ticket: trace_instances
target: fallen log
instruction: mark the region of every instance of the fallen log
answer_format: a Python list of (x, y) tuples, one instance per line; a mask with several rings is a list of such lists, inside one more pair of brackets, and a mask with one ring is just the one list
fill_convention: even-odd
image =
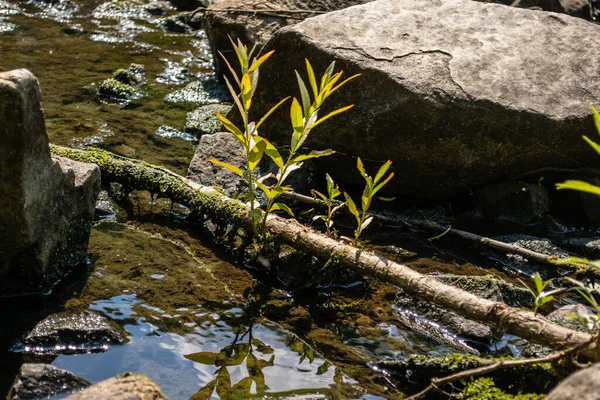
[[(591, 335), (562, 327), (535, 313), (511, 307), (503, 303), (484, 299), (421, 274), (405, 266), (316, 232), (296, 221), (269, 214), (266, 226), (272, 237), (278, 241), (314, 255), (323, 260), (334, 259), (360, 273), (399, 287), (418, 298), (456, 312), (462, 316), (539, 344), (561, 349), (569, 348), (591, 342)], [(142, 161), (125, 158), (99, 149), (79, 150), (53, 145), (51, 149), (54, 154), (78, 161), (94, 163), (100, 167), (104, 180), (120, 183), (128, 187), (151, 192), (188, 206), (195, 214), (204, 215), (216, 224), (231, 224), (248, 229), (252, 225), (248, 207), (239, 201), (228, 198), (217, 189), (200, 185), (160, 167), (153, 166)], [(581, 348), (581, 354), (590, 359), (596, 359), (596, 343), (594, 342)]]
[[(470, 242), (474, 244), (483, 246), (499, 252), (519, 255), (529, 260), (557, 268), (557, 262), (562, 259), (558, 257), (541, 253), (522, 247), (516, 244), (508, 243), (451, 227), (434, 221), (422, 219), (390, 216), (374, 213), (369, 213), (375, 221), (383, 225), (394, 225), (403, 224), (410, 227), (434, 233), (439, 235), (438, 237), (446, 235), (453, 236)], [(600, 268), (590, 264), (572, 263), (561, 263), (560, 268), (567, 270), (580, 279), (587, 277), (600, 280)], [(319, 199), (314, 198), (291, 191), (282, 193), (283, 198), (305, 204), (326, 207), (326, 203)], [(342, 202), (335, 202), (336, 206)]]

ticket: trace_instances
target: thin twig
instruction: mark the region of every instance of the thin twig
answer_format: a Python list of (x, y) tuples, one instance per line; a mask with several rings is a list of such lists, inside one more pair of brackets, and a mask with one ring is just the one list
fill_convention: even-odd
[(223, 9), (199, 7), (192, 12), (189, 17), (190, 19), (196, 14), (200, 12), (230, 13), (235, 13), (259, 15), (291, 19), (297, 19), (301, 20), (305, 18), (296, 16), (298, 14), (313, 14), (317, 15), (326, 13), (324, 11), (306, 10), (271, 10), (249, 9), (223, 8)]
[(596, 337), (593, 337), (588, 341), (577, 345), (565, 350), (557, 352), (541, 358), (531, 358), (519, 360), (509, 360), (501, 361), (491, 364), (468, 370), (463, 371), (441, 378), (432, 378), (430, 384), (423, 390), (405, 399), (406, 400), (417, 400), (433, 389), (446, 384), (467, 378), (484, 375), (501, 369), (526, 366), (536, 364), (553, 362), (568, 356), (576, 352), (596, 340)]

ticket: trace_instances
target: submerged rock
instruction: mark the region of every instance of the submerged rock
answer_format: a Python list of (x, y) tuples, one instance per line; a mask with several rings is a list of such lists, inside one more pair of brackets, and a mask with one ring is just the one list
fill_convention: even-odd
[(100, 172), (96, 165), (76, 162), (65, 158), (51, 157), (43, 114), (41, 109), (38, 82), (28, 70), (16, 70), (0, 74), (0, 196), (0, 291), (1, 295), (46, 291), (67, 272), (79, 265), (84, 265), (87, 255), (87, 247), (95, 203), (100, 189)]
[(231, 109), (231, 105), (221, 104), (211, 104), (209, 105), (202, 106), (187, 114), (185, 127), (185, 131), (199, 136), (207, 134), (213, 134), (223, 130), (223, 125), (216, 116), (216, 112), (225, 115)]
[(245, 153), (243, 147), (230, 132), (221, 132), (210, 135), (203, 135), (201, 138), (193, 158), (188, 169), (187, 177), (203, 185), (212, 186), (212, 185), (221, 186), (230, 197), (241, 191), (239, 186), (241, 179), (239, 176), (228, 170), (220, 166), (215, 165), (208, 161), (210, 158), (214, 158), (221, 162), (225, 162), (240, 168), (244, 169), (247, 163)]
[[(559, 168), (596, 163), (598, 155), (584, 150), (580, 135), (596, 135), (588, 104), (600, 104), (600, 71), (593, 66), (600, 64), (600, 49), (595, 38), (600, 37), (600, 26), (572, 17), (464, 0), (381, 0), (317, 16), (279, 30), (262, 51), (277, 50), (261, 68), (261, 76), (268, 76), (270, 85), (259, 86), (253, 101), (254, 112), (260, 116), (297, 86), (294, 70), (299, 70), (305, 78), (304, 59), (308, 58), (319, 76), (334, 59), (347, 76), (361, 72), (360, 77), (331, 97), (326, 112), (342, 105), (355, 104), (354, 109), (319, 126), (305, 144), (314, 149), (331, 148), (338, 151), (337, 155), (316, 160), (338, 182), (361, 182), (360, 173), (350, 174), (355, 168), (355, 158), (340, 155), (364, 156), (366, 148), (370, 159), (379, 160), (375, 165), (366, 165), (368, 170), (376, 169), (383, 160), (391, 159), (396, 176), (385, 188), (388, 192), (401, 194), (403, 198), (446, 198), (476, 187), (539, 169), (540, 165)], [(287, 143), (289, 139), (289, 116), (275, 112), (262, 127), (265, 136), (276, 143)]]
[(184, 102), (196, 103), (202, 105), (221, 103), (230, 101), (230, 97), (224, 87), (214, 79), (211, 77), (206, 77), (198, 81), (192, 82), (179, 90), (168, 94), (165, 98), (166, 101), (175, 103)]
[(563, 400), (567, 399), (588, 400), (597, 400), (600, 392), (600, 363), (596, 363), (589, 367), (574, 373), (569, 376), (550, 392), (546, 400)]
[(35, 364), (27, 363), (22, 365), (18, 376), (12, 388), (10, 399), (19, 400), (47, 398), (68, 392), (72, 393), (90, 386), (91, 383), (81, 378), (66, 370), (58, 368), (48, 364)]
[(106, 350), (109, 344), (120, 344), (125, 342), (125, 338), (118, 327), (107, 318), (97, 313), (90, 311), (74, 312), (66, 312), (51, 315), (37, 324), (25, 339), (25, 352), (38, 353), (74, 353)]
[(585, 306), (580, 304), (574, 304), (561, 307), (547, 315), (547, 319), (557, 324), (565, 327), (571, 329), (585, 332), (589, 332), (589, 326), (592, 325), (596, 314)]
[(475, 207), (479, 214), (487, 218), (496, 218), (509, 221), (521, 225), (527, 225), (539, 223), (546, 216), (550, 209), (550, 203), (547, 190), (543, 185), (524, 182), (508, 181), (506, 182), (498, 183), (485, 186), (477, 190), (474, 195)]
[(97, 94), (102, 98), (114, 103), (121, 104), (127, 104), (133, 100), (141, 98), (141, 93), (138, 89), (143, 82), (143, 77), (145, 73), (143, 65), (137, 64), (132, 64), (126, 69), (120, 69), (114, 72), (111, 78), (107, 79), (101, 83)]
[(66, 398), (68, 400), (105, 400), (109, 399), (132, 400), (168, 400), (159, 387), (149, 378), (142, 375), (131, 373), (126, 373), (118, 376), (98, 383), (85, 390), (72, 395)]

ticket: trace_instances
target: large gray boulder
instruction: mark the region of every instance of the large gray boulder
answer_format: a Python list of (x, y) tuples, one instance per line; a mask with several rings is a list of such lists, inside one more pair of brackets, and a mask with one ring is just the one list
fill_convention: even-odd
[[(472, 188), (547, 167), (580, 166), (590, 160), (597, 164), (597, 156), (581, 139), (581, 134), (596, 135), (591, 116), (590, 103), (600, 105), (600, 45), (600, 26), (580, 19), (558, 14), (520, 9), (466, 0), (380, 0), (311, 18), (278, 31), (264, 48), (264, 52), (275, 49), (275, 54), (261, 69), (261, 81), (253, 103), (253, 115), (262, 115), (281, 98), (290, 95), (299, 96), (294, 69), (299, 70), (305, 78), (304, 58), (309, 58), (319, 76), (333, 59), (347, 75), (363, 74), (332, 96), (323, 114), (340, 105), (355, 104), (354, 110), (333, 118), (315, 129), (306, 145), (317, 149), (332, 148), (349, 156), (324, 157), (318, 160), (340, 183), (351, 181), (362, 183), (352, 155), (373, 161), (367, 167), (370, 172), (389, 158), (397, 175), (385, 188), (405, 198), (444, 198)], [(262, 127), (261, 132), (277, 143), (288, 144), (290, 131), (289, 112), (280, 109)]]
[(549, 394), (546, 400), (565, 400), (569, 399), (586, 400), (596, 400), (600, 398), (600, 363), (597, 363), (585, 369), (573, 373), (564, 380), (553, 390)]
[[(237, 60), (233, 51), (229, 36), (235, 40), (239, 39), (250, 48), (256, 45), (260, 49), (279, 28), (295, 24), (302, 20), (319, 14), (342, 9), (372, 0), (273, 0), (259, 1), (249, 0), (213, 0), (206, 11), (204, 24), (210, 43), (217, 75), (220, 79), (224, 73), (229, 73), (220, 56), (219, 51), (225, 55), (232, 66), (237, 66)], [(301, 13), (304, 9), (307, 13)], [(224, 13), (223, 10), (230, 10)]]
[(40, 104), (40, 92), (36, 78), (27, 69), (0, 73), (0, 293), (4, 295), (44, 291), (50, 288), (59, 278), (76, 265), (86, 260), (87, 246), (96, 199), (100, 188), (100, 173), (97, 166), (72, 161), (68, 159), (51, 157), (43, 114)]

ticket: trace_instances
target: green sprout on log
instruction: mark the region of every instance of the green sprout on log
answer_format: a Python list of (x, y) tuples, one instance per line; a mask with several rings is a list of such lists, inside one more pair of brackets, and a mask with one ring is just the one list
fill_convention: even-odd
[[(354, 233), (354, 243), (357, 243), (362, 232), (372, 221), (373, 217), (368, 215), (368, 211), (375, 194), (383, 188), (393, 177), (395, 173), (391, 172), (385, 179), (384, 176), (392, 164), (391, 163), (390, 159), (380, 167), (374, 179), (367, 175), (362, 161), (359, 157), (357, 160), (357, 168), (360, 173), (367, 183), (361, 197), (361, 209), (360, 211), (352, 199), (345, 191), (344, 193), (349, 211), (355, 218), (357, 222), (357, 227)], [(393, 200), (393, 198), (387, 198), (379, 197), (380, 200), (387, 201)]]
[(324, 194), (316, 190), (311, 190), (314, 197), (318, 196), (324, 201), (327, 207), (327, 215), (317, 215), (313, 217), (313, 221), (320, 219), (325, 223), (326, 229), (327, 234), (331, 235), (336, 231), (332, 230), (333, 224), (333, 216), (335, 212), (345, 205), (344, 203), (335, 204), (335, 199), (342, 194), (338, 187), (328, 173), (326, 174), (327, 190), (327, 195)]

